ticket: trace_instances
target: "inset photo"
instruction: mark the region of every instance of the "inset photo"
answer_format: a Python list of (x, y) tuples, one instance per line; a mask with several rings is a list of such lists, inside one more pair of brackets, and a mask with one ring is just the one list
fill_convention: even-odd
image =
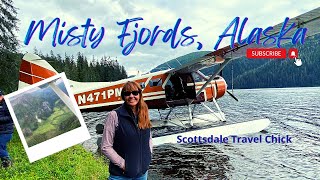
[(29, 158), (30, 162), (34, 161), (86, 140), (90, 138), (90, 136), (80, 111), (70, 90), (70, 87), (64, 73), (60, 74), (44, 80), (13, 93), (5, 96), (7, 104), (22, 142)]

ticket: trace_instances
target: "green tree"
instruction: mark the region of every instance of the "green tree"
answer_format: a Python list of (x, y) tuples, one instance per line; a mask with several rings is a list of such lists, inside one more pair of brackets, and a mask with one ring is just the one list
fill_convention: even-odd
[(14, 33), (15, 30), (18, 30), (17, 23), (18, 22), (17, 15), (17, 10), (13, 5), (13, 4), (12, 0), (0, 0), (0, 50), (1, 54), (5, 51), (13, 51), (15, 52), (17, 50), (18, 42)]
[(18, 79), (18, 75), (19, 57), (20, 55), (15, 53), (18, 48), (18, 42), (14, 33), (18, 29), (17, 26), (18, 19), (17, 18), (17, 9), (13, 5), (12, 0), (0, 0), (0, 61), (1, 65), (0, 66), (0, 89), (4, 90), (7, 94), (17, 89)]

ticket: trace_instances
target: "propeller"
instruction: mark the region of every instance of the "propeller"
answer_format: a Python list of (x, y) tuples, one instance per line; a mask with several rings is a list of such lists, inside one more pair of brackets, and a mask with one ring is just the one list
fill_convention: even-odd
[[(231, 70), (231, 75), (232, 89), (232, 93), (227, 90), (226, 92), (234, 99), (237, 101), (240, 101), (234, 96), (233, 91), (233, 78), (234, 80), (233, 75), (234, 77), (233, 70), (233, 65), (232, 63)], [(221, 77), (222, 75), (222, 70), (221, 72)]]
[(232, 93), (227, 90), (226, 92), (234, 99), (237, 101), (239, 100), (232, 94)]

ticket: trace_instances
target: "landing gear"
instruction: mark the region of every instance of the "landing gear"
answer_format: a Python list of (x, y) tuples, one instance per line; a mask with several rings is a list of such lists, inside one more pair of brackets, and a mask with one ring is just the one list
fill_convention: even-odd
[(189, 118), (189, 122), (191, 127), (193, 127), (193, 118), (191, 110), (190, 104), (188, 104)]
[[(222, 122), (225, 122), (226, 120), (224, 113), (222, 112), (218, 104), (214, 98), (213, 101), (218, 111), (218, 115), (209, 107), (204, 103), (200, 103), (204, 108), (205, 106), (205, 110), (206, 109), (214, 116)], [(191, 111), (191, 104), (189, 104), (188, 107), (189, 123), (192, 128), (194, 124), (193, 121), (193, 119), (196, 118), (208, 121), (211, 121), (208, 119), (204, 119), (197, 116), (193, 116), (194, 112), (193, 114), (195, 108), (196, 104), (195, 104), (193, 109)]]
[[(226, 120), (224, 113), (221, 110), (218, 104), (214, 98), (213, 103), (215, 105), (216, 109), (215, 111), (209, 107), (209, 106), (202, 102), (201, 104), (203, 108), (197, 104), (192, 104), (193, 101), (190, 99), (185, 99), (187, 106), (187, 111), (181, 112), (182, 108), (177, 111), (176, 111), (174, 106), (172, 107), (168, 106), (169, 110), (170, 111), (167, 111), (165, 115), (158, 110), (160, 117), (160, 121), (155, 121), (156, 123), (160, 123), (164, 126), (170, 126), (169, 123), (173, 125), (185, 128), (195, 127), (195, 124), (201, 124), (207, 122), (214, 123), (221, 122), (225, 122)], [(200, 111), (199, 109), (200, 114), (195, 112), (196, 107), (201, 108)], [(210, 113), (203, 113), (203, 109), (205, 109)]]
[(226, 120), (224, 113), (222, 112), (218, 104), (214, 98), (213, 101), (213, 102), (217, 109), (220, 116), (217, 116), (215, 112), (205, 104), (203, 103), (200, 104), (204, 106), (202, 107), (205, 107), (210, 113), (211, 111), (211, 114), (218, 118), (220, 121), (225, 122)]

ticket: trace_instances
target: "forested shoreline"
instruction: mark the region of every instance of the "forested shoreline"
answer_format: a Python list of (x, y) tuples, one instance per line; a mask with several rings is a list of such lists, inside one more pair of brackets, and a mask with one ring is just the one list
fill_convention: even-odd
[[(125, 68), (118, 63), (117, 59), (106, 56), (100, 57), (86, 57), (80, 51), (76, 54), (55, 54), (53, 50), (43, 53), (35, 48), (33, 53), (38, 55), (43, 59), (47, 61), (59, 72), (65, 72), (68, 79), (76, 81), (84, 82), (107, 81), (115, 81), (121, 79), (126, 78), (127, 74)], [(17, 17), (17, 8), (13, 4), (13, 0), (1, 0), (0, 7), (0, 84), (0, 89), (4, 91), (6, 95), (18, 89), (19, 73), (20, 65), (23, 54), (19, 51), (20, 46), (15, 33), (19, 29), (18, 26), (19, 19)]]
[[(233, 75), (233, 84), (235, 89), (269, 88), (299, 87), (309, 87), (320, 86), (320, 40), (320, 34), (316, 34), (316, 35), (308, 37), (303, 44), (295, 45), (289, 44), (282, 46), (288, 50), (291, 48), (298, 48), (298, 56), (302, 61), (302, 66), (298, 67), (294, 64), (294, 59), (248, 59), (245, 57), (240, 58), (233, 61), (226, 66), (223, 71), (223, 76), (228, 84), (228, 88), (231, 88), (232, 82), (232, 73)], [(214, 68), (208, 68), (203, 71), (206, 74), (211, 74)]]
[[(44, 55), (36, 49), (34, 53), (38, 55), (43, 59), (49, 62), (49, 64), (59, 72), (65, 72), (68, 79), (81, 82), (103, 82), (114, 81), (122, 79), (127, 78), (127, 73), (125, 69), (117, 60), (110, 57), (104, 56), (99, 59), (95, 57), (89, 58), (85, 56), (79, 52), (75, 55), (71, 55), (65, 54), (63, 56), (59, 54), (54, 54), (52, 50), (49, 54)], [(9, 93), (18, 90), (19, 72), (20, 64), (23, 54), (14, 52), (6, 51), (2, 51), (0, 55), (1, 64), (0, 69), (0, 87), (5, 93)]]

